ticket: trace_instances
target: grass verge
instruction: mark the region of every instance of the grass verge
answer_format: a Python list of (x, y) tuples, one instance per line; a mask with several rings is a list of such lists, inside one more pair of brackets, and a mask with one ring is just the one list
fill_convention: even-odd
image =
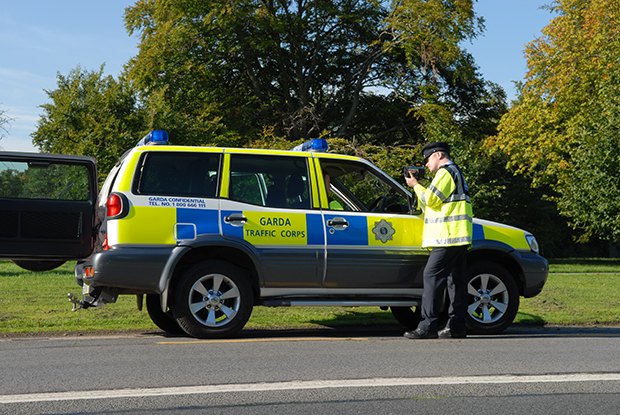
[[(149, 331), (158, 329), (151, 321), (146, 310), (138, 311), (135, 296), (120, 296), (116, 304), (111, 304), (103, 308), (94, 308), (72, 312), (70, 303), (67, 299), (67, 292), (80, 293), (80, 288), (75, 282), (73, 275), (73, 263), (67, 264), (56, 270), (40, 273), (25, 271), (8, 261), (0, 261), (0, 334), (67, 332), (103, 332), (123, 330)], [(522, 300), (515, 323), (534, 325), (577, 325), (581, 326), (604, 325), (613, 326), (620, 325), (620, 260), (579, 259), (553, 261), (548, 281), (540, 296)], [(383, 311), (375, 307), (304, 307), (276, 308), (256, 307), (247, 326), (257, 328), (287, 328), (340, 327), (356, 325), (399, 325), (389, 311)]]

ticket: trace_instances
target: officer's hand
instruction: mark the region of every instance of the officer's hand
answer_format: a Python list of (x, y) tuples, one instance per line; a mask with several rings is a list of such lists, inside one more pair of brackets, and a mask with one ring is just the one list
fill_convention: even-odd
[(409, 176), (405, 176), (405, 180), (408, 186), (413, 188), (415, 185), (419, 184), (419, 182), (416, 178), (411, 175), (411, 171), (409, 171)]

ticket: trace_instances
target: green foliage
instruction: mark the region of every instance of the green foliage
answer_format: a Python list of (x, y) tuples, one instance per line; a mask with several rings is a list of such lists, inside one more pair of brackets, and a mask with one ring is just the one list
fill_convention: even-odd
[(411, 66), (415, 66), (414, 62), (418, 59), (422, 60), (424, 69), (436, 72), (440, 62), (450, 64), (460, 57), (461, 51), (458, 45), (461, 40), (475, 38), (483, 29), (483, 19), (477, 18), (474, 12), (472, 1), (416, 0), (404, 0), (393, 3), (394, 7), (386, 20), (393, 37), (388, 45), (402, 45)]
[(616, 69), (608, 74), (608, 79), (602, 82), (597, 98), (587, 101), (588, 111), (575, 117), (569, 128), (576, 144), (569, 150), (571, 165), (567, 167), (562, 180), (557, 186), (557, 190), (570, 197), (563, 197), (558, 200), (559, 207), (575, 226), (586, 230), (585, 239), (593, 235), (602, 235), (614, 241), (620, 241), (620, 180), (619, 176), (620, 162), (620, 59), (616, 65)]
[(17, 195), (21, 194), (23, 186), (24, 179), (23, 174), (16, 170), (11, 168), (9, 168), (0, 170), (0, 197), (18, 197)]
[(145, 107), (145, 131), (164, 130), (168, 132), (172, 145), (204, 145), (228, 147), (242, 147), (244, 143), (238, 135), (222, 124), (220, 115), (214, 110), (215, 106), (210, 103), (206, 103), (206, 109), (196, 106), (190, 106), (191, 111), (177, 111), (177, 107), (167, 99), (165, 89), (152, 91), (145, 98), (147, 103)]
[(118, 160), (124, 151), (133, 146), (145, 133), (144, 113), (138, 102), (135, 89), (122, 77), (117, 81), (111, 76), (103, 76), (103, 65), (98, 72), (85, 71), (78, 67), (65, 76), (57, 74), (58, 88), (52, 91), (46, 91), (51, 102), (41, 106), (44, 112), (38, 123), (36, 132), (32, 133), (33, 142), (42, 152), (91, 156), (96, 158), (100, 175), (102, 180), (110, 169)]
[[(89, 174), (85, 167), (73, 165), (54, 164), (44, 167), (24, 168), (26, 163), (5, 163), (0, 168), (0, 197), (27, 199), (45, 199), (81, 201), (88, 200), (91, 189), (89, 187)], [(10, 167), (23, 166), (20, 170), (13, 168), (3, 168)]]
[(532, 187), (532, 180), (520, 175), (514, 175), (505, 169), (506, 155), (500, 152), (489, 155), (479, 150), (468, 154), (466, 174), (470, 189), (474, 211), (476, 217), (495, 221), (530, 231), (535, 235), (541, 248), (541, 253), (546, 257), (562, 257), (571, 256), (577, 253), (572, 250), (573, 244), (573, 234), (565, 219), (558, 214), (555, 202), (549, 199), (546, 195), (554, 193), (547, 187)]
[(502, 118), (497, 136), (488, 141), (492, 151), (499, 149), (506, 153), (508, 167), (518, 173), (527, 173), (532, 177), (534, 186), (548, 185), (556, 192), (551, 195), (557, 202), (560, 212), (567, 217), (571, 224), (582, 232), (582, 241), (594, 236), (614, 241), (620, 241), (620, 223), (619, 219), (620, 189), (617, 172), (620, 159), (618, 132), (618, 82), (620, 78), (620, 37), (617, 32), (620, 19), (620, 0), (556, 0), (550, 9), (558, 14), (543, 31), (543, 36), (528, 45), (526, 49), (529, 71), (522, 88), (522, 96), (515, 106)]
[[(153, 120), (168, 127), (182, 125), (175, 132), (178, 142), (195, 144), (227, 142), (227, 138), (240, 137), (236, 145), (256, 139), (267, 125), (275, 130), (275, 134), (290, 141), (317, 137), (327, 130), (331, 136), (388, 144), (418, 143), (424, 141), (418, 128), (424, 120), (412, 112), (435, 94), (442, 94), (441, 101), (452, 110), (470, 108), (477, 99), (486, 94), (472, 61), (459, 47), (459, 42), (476, 36), (482, 28), (482, 21), (475, 16), (470, 0), (385, 2), (360, 0), (317, 1), (307, 0), (292, 3), (245, 0), (233, 3), (216, 1), (174, 1), (143, 0), (128, 8), (125, 18), (128, 32), (141, 34), (140, 53), (128, 63), (130, 77), (140, 89), (149, 108), (155, 98), (159, 114), (171, 114), (169, 122), (153, 116)], [(375, 93), (378, 87), (386, 93)]]
[(534, 232), (551, 252), (572, 240), (564, 221), (556, 216), (551, 200), (543, 200), (546, 188), (537, 184), (533, 190), (527, 187), (530, 181), (507, 172), (503, 165), (518, 166), (513, 156), (522, 156), (518, 141), (531, 130), (520, 124), (511, 129), (506, 122), (501, 133), (516, 141), (507, 159), (494, 149), (486, 154), (481, 148), (483, 139), (496, 133), (496, 125), (507, 110), (505, 92), (497, 85), (482, 79), (472, 57), (460, 48), (464, 40), (473, 39), (483, 31), (483, 20), (474, 14), (473, 0), (409, 0), (394, 2), (358, 0), (279, 2), (244, 0), (235, 2), (179, 0), (172, 2), (157, 0), (141, 0), (126, 10), (125, 21), (128, 32), (141, 35), (139, 54), (128, 63), (127, 70), (118, 80), (102, 76), (103, 69), (93, 73), (76, 68), (66, 76), (58, 75), (58, 89), (47, 92), (52, 102), (43, 106), (44, 114), (32, 138), (43, 151), (96, 156), (102, 178), (123, 152), (151, 129), (168, 130), (172, 144), (288, 149), (312, 137), (327, 137), (333, 151), (368, 158), (393, 177), (402, 180), (402, 167), (420, 158), (419, 150), (426, 141), (446, 141), (451, 144), (455, 161), (463, 168), (471, 190), (476, 216), (509, 223)]

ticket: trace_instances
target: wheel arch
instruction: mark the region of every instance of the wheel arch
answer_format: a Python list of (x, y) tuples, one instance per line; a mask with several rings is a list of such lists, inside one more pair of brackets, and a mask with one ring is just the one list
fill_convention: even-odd
[(211, 237), (193, 241), (189, 244), (184, 244), (176, 248), (160, 278), (159, 287), (161, 291), (162, 310), (166, 310), (174, 283), (186, 271), (198, 263), (208, 260), (219, 260), (229, 262), (244, 271), (250, 278), (250, 284), (254, 294), (254, 298), (258, 298), (263, 274), (258, 255), (253, 248), (233, 240)]

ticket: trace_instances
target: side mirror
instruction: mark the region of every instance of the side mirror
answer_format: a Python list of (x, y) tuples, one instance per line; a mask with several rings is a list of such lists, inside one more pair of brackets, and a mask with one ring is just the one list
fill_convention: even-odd
[(420, 206), (419, 205), (419, 201), (415, 193), (411, 193), (413, 194), (411, 196), (407, 196), (407, 200), (409, 209), (409, 214), (413, 215), (417, 215), (422, 214), (422, 210)]

